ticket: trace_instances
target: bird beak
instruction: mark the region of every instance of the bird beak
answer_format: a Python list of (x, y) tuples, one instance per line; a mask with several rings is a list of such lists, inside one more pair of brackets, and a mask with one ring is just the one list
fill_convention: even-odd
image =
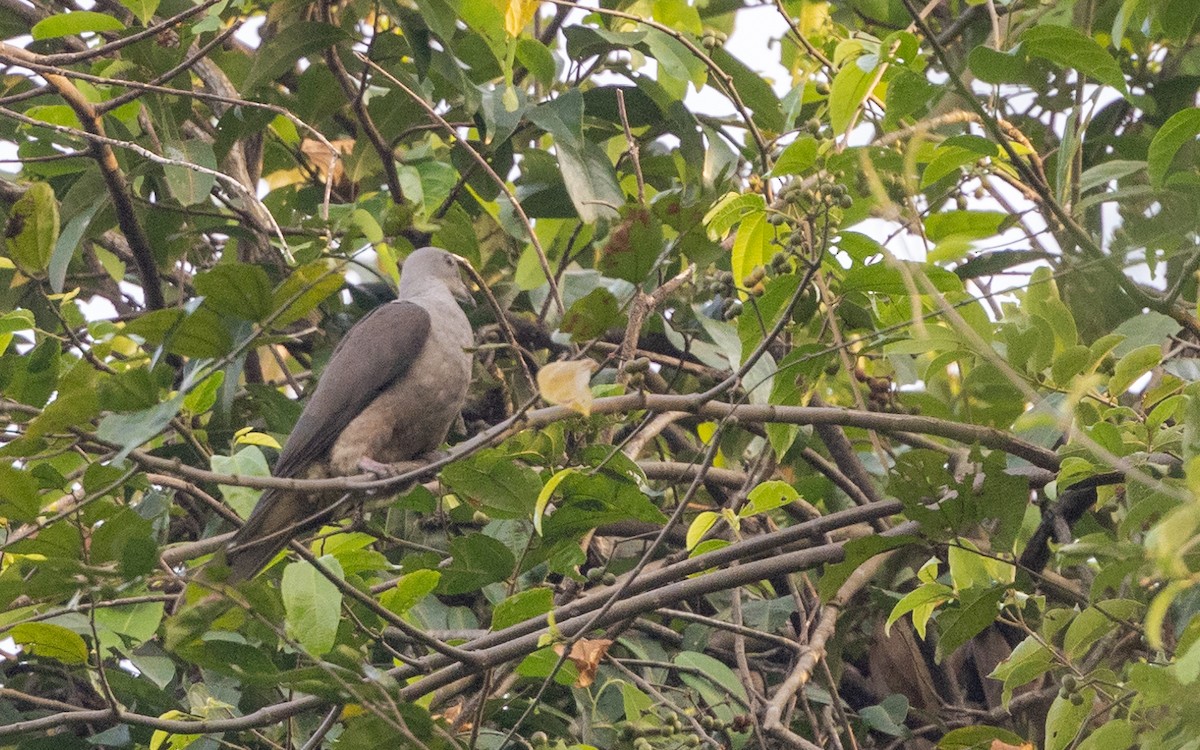
[[(476, 303), (468, 286), (463, 280), (460, 273), (458, 280), (458, 284), (454, 285), (450, 290), (455, 299), (465, 306), (471, 308), (476, 308)], [(477, 274), (473, 270), (469, 262), (463, 257), (457, 254), (451, 253), (456, 262), (473, 277), (478, 278)]]
[(456, 300), (466, 307), (472, 308), (476, 307), (476, 303), (467, 286), (460, 278), (458, 284), (450, 290)]

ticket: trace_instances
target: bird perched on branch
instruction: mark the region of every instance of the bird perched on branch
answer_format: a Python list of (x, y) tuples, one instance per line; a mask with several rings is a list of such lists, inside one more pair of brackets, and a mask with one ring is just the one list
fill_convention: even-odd
[[(369, 472), (385, 474), (390, 464), (416, 459), (436, 450), (459, 417), (471, 376), (473, 335), (468, 319), (455, 300), (472, 301), (454, 256), (439, 248), (425, 247), (409, 256), (402, 269), (397, 299), (377, 308), (352, 327), (335, 350), (272, 470), (276, 477), (319, 478)], [(254, 576), (294, 537), (325, 522), (341, 493), (311, 493), (266, 489), (247, 520), (228, 545), (226, 555), (233, 583)]]

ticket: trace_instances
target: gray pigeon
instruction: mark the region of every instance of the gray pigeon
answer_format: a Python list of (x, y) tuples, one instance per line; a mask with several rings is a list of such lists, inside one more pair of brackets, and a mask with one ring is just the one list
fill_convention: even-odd
[[(386, 465), (412, 460), (437, 450), (461, 412), (471, 377), (473, 336), (468, 319), (455, 300), (471, 301), (454, 257), (440, 248), (426, 247), (411, 254), (403, 265), (397, 300), (382, 305), (354, 325), (335, 350), (275, 464), (274, 477), (319, 478), (368, 472), (385, 473)], [(267, 489), (226, 550), (232, 582), (248, 579), (262, 569), (292, 538), (325, 522), (329, 506), (343, 493), (307, 493)]]

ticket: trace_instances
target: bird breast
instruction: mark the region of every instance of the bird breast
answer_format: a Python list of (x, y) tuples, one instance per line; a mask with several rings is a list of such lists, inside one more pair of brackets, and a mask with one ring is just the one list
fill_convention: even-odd
[(432, 317), (439, 335), (429, 337), (406, 373), (371, 402), (366, 409), (349, 423), (336, 440), (330, 452), (330, 467), (334, 474), (345, 475), (360, 473), (359, 462), (364, 457), (383, 463), (395, 463), (414, 459), (438, 448), (459, 416), (470, 383), (472, 356), (468, 350), (473, 345), (473, 335), (465, 315), (448, 293), (436, 298), (419, 301)]

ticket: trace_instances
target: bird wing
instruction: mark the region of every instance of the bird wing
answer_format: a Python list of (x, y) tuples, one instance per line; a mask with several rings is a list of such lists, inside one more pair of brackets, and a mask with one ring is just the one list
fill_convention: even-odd
[(397, 301), (380, 306), (352, 328), (335, 349), (316, 388), (287, 441), (275, 466), (274, 476), (294, 477), (329, 450), (345, 427), (379, 395), (407, 373), (427, 341), (431, 326), (430, 314), (416, 303)]

